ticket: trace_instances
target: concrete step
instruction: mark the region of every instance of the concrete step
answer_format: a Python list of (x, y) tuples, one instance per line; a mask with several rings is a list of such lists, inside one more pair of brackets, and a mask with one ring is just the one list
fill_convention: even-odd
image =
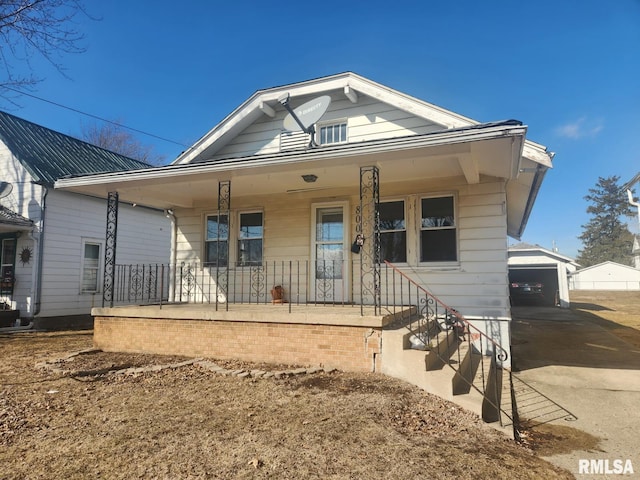
[[(410, 336), (416, 334), (405, 329), (383, 331), (383, 352), (382, 373), (398, 378), (418, 386), (428, 392), (455, 403), (475, 413), (496, 428), (505, 431), (505, 425), (507, 434), (512, 435), (510, 427), (511, 405), (508, 371), (491, 365), (492, 357), (480, 355), (469, 342), (464, 341), (460, 342), (451, 331), (440, 332), (434, 337), (430, 337), (430, 347), (424, 351), (411, 348)], [(498, 411), (497, 405), (507, 412), (508, 417)], [(442, 368), (446, 365), (453, 368)]]

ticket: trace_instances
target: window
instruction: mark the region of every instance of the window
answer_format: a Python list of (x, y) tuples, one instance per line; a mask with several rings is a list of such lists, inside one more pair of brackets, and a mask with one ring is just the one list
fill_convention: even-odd
[(423, 198), (421, 202), (420, 259), (421, 262), (436, 262), (457, 261), (457, 254), (456, 227), (454, 211), (454, 200), (453, 196), (444, 196), (446, 197)]
[(252, 213), (240, 213), (240, 228), (238, 236), (238, 265), (242, 266), (261, 265), (263, 258), (263, 214), (260, 212)]
[(98, 292), (99, 283), (100, 255), (101, 245), (98, 243), (85, 242), (83, 245), (83, 259), (82, 268), (81, 291), (83, 293)]
[(336, 124), (321, 126), (320, 129), (319, 144), (322, 145), (339, 143), (343, 143), (347, 141), (347, 126), (346, 122)]
[(227, 267), (228, 261), (229, 218), (225, 213), (220, 215), (208, 215), (206, 222), (205, 257), (205, 264), (212, 266)]
[(386, 260), (392, 263), (407, 262), (407, 243), (404, 201), (381, 202), (379, 206), (380, 232), (381, 260)]

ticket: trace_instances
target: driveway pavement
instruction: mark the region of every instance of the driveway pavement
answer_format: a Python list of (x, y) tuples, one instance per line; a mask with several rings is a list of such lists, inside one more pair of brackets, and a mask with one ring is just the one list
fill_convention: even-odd
[[(512, 340), (513, 369), (517, 380), (525, 382), (539, 392), (538, 402), (522, 398), (521, 416), (527, 416), (545, 429), (557, 425), (559, 432), (575, 429), (599, 438), (597, 446), (586, 443), (571, 452), (550, 453), (545, 459), (572, 472), (578, 478), (617, 478), (623, 469), (629, 470), (629, 460), (635, 473), (622, 478), (640, 478), (640, 349), (611, 334), (598, 325), (582, 318), (570, 310), (551, 307), (512, 307)], [(585, 461), (589, 461), (589, 471), (584, 470)], [(583, 468), (580, 472), (581, 459)]]

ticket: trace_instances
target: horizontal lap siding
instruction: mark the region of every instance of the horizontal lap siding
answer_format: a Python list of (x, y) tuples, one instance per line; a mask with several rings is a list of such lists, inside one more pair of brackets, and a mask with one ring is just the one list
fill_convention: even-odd
[(460, 189), (458, 200), (459, 269), (454, 271), (441, 271), (426, 269), (423, 275), (426, 284), (432, 287), (432, 291), (446, 303), (467, 315), (494, 318), (507, 316), (509, 307), (507, 281), (508, 276), (506, 218), (504, 210), (505, 193), (503, 182), (490, 183), (466, 186)]
[[(44, 254), (42, 272), (41, 316), (46, 317), (67, 315), (88, 314), (93, 306), (101, 304), (103, 293), (80, 293), (81, 271), (83, 253), (82, 248), (83, 239), (100, 241), (102, 245), (101, 257), (104, 255), (107, 205), (106, 201), (64, 192), (50, 191), (48, 195), (45, 222)], [(162, 212), (120, 204), (118, 214), (117, 248), (116, 261), (120, 264), (149, 264), (170, 262), (170, 223)]]
[[(416, 182), (406, 190), (400, 185), (386, 185), (382, 177), (381, 182), (381, 192), (393, 192), (392, 198), (414, 199), (418, 204), (421, 194), (457, 192), (459, 263), (451, 266), (419, 265), (404, 269), (410, 277), (420, 279), (433, 293), (452, 306), (469, 315), (479, 316), (504, 317), (508, 315), (507, 260), (507, 243), (504, 183), (498, 181), (474, 185), (458, 184), (425, 184), (424, 191), (419, 191)], [(232, 200), (232, 220), (237, 223), (237, 212), (243, 210), (245, 204), (252, 207), (259, 205), (263, 206), (265, 227), (264, 236), (264, 258), (271, 262), (307, 262), (311, 260), (311, 205), (323, 201), (311, 193), (292, 196), (285, 195), (257, 198)], [(201, 260), (204, 213), (216, 211), (201, 209), (193, 211), (178, 212), (178, 260)], [(350, 196), (330, 197), (331, 201), (348, 200), (350, 208), (349, 217), (351, 238), (356, 233), (355, 210), (359, 202), (358, 194)], [(354, 273), (353, 300), (359, 301), (359, 275), (356, 267)], [(414, 251), (418, 244), (418, 231), (408, 232), (408, 239)], [(418, 219), (410, 216), (420, 214), (412, 210), (407, 213), (409, 223), (415, 226)], [(359, 262), (359, 256), (347, 251), (348, 262)], [(303, 294), (307, 283), (306, 274), (298, 287)]]
[[(332, 103), (316, 126), (320, 126), (324, 123), (347, 120), (349, 141), (356, 142), (426, 133), (444, 129), (441, 125), (432, 123), (372, 98), (360, 95), (357, 104), (350, 103), (341, 92), (332, 94)], [(280, 136), (283, 129), (283, 120), (287, 113), (281, 106), (275, 106), (276, 114), (273, 120), (265, 115), (244, 130), (212, 157), (214, 159), (276, 153), (280, 151)], [(309, 99), (292, 99), (292, 106), (295, 107)], [(304, 142), (305, 148), (308, 142)]]

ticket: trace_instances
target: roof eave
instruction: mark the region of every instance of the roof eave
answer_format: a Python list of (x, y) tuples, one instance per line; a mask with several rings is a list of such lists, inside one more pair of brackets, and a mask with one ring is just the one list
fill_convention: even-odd
[(94, 185), (103, 185), (116, 182), (124, 182), (202, 173), (213, 173), (252, 168), (301, 163), (326, 159), (345, 158), (362, 155), (373, 154), (443, 145), (517, 136), (524, 138), (526, 127), (511, 125), (492, 125), (487, 127), (479, 126), (467, 129), (450, 130), (429, 134), (380, 140), (330, 148), (318, 148), (309, 150), (268, 155), (233, 158), (221, 161), (171, 165), (139, 170), (114, 172), (61, 179), (55, 182), (55, 188), (71, 190), (75, 187)]

